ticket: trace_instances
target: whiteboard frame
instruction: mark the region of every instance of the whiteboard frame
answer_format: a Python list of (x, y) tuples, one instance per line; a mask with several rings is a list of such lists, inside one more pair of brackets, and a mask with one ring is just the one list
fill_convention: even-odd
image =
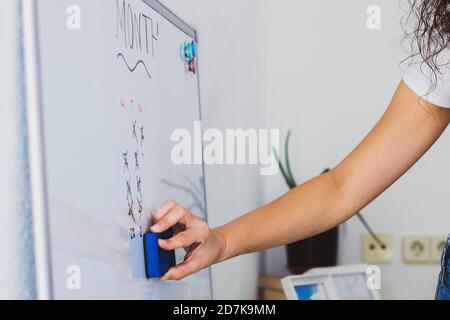
[(162, 16), (183, 32), (189, 36), (197, 42), (197, 33), (195, 29), (181, 19), (169, 9), (158, 1), (156, 0), (143, 0), (143, 1)]
[(29, 136), (29, 155), (31, 182), (32, 211), (34, 246), (34, 252), (36, 279), (36, 294), (38, 299), (43, 300), (48, 300), (53, 298), (53, 289), (50, 253), (50, 238), (48, 218), (48, 206), (44, 149), (42, 114), (42, 101), (41, 96), (38, 34), (38, 28), (36, 8), (36, 4), (34, 0), (22, 0), (24, 61), (25, 65), (27, 117)]
[[(51, 241), (49, 229), (48, 200), (48, 194), (46, 174), (45, 147), (40, 69), (39, 28), (37, 8), (36, 4), (38, 0), (22, 0), (23, 40), (25, 69), (27, 116), (29, 135), (29, 158), (30, 164), (33, 222), (36, 283), (36, 292), (38, 300), (49, 300), (54, 299), (54, 293), (52, 277), (51, 248)], [(164, 18), (198, 43), (197, 31), (181, 19), (165, 6), (156, 0), (141, 0)], [(199, 120), (202, 121), (200, 86), (200, 79), (197, 71), (199, 107)], [(205, 167), (203, 162), (202, 166), (205, 209), (207, 208), (206, 196)], [(213, 295), (211, 270), (209, 268), (209, 288), (212, 300)], [(206, 217), (209, 217), (206, 210)]]

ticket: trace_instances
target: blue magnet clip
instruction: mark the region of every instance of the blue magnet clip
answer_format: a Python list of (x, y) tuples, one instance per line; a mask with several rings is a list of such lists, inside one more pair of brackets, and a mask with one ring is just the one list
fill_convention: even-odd
[(166, 240), (173, 237), (173, 232), (170, 230), (159, 234), (151, 233), (151, 232), (144, 234), (143, 240), (144, 244), (145, 268), (146, 276), (148, 279), (153, 278), (159, 278), (166, 274), (169, 269), (176, 265), (175, 251), (167, 251), (160, 248), (158, 244), (158, 239)]
[(191, 49), (193, 58), (195, 58), (197, 55), (197, 50), (196, 43), (197, 42), (193, 41), (191, 43)]

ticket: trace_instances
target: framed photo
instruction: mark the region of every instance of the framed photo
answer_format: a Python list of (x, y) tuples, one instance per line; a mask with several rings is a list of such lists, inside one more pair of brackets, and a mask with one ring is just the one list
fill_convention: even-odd
[(281, 280), (285, 294), (288, 300), (338, 300), (339, 298), (331, 277), (324, 275), (301, 275), (297, 276), (292, 276), (286, 277)]
[(368, 277), (367, 275), (368, 265), (350, 265), (348, 266), (341, 266), (325, 268), (319, 268), (313, 269), (307, 272), (306, 275), (325, 276), (330, 276), (337, 291), (338, 296), (340, 300), (381, 300), (378, 291), (369, 289), (367, 283)]

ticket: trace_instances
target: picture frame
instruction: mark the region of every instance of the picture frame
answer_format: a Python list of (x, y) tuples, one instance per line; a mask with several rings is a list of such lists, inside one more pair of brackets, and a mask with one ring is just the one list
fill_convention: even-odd
[(312, 300), (338, 300), (339, 298), (338, 294), (331, 277), (327, 275), (301, 275), (297, 276), (290, 276), (286, 277), (281, 280), (285, 294), (288, 300), (301, 300), (305, 301)]
[(340, 300), (380, 300), (381, 298), (378, 290), (369, 289), (367, 285), (368, 276), (367, 271), (370, 265), (363, 264), (358, 265), (354, 265), (318, 268), (312, 269), (305, 274), (307, 275), (324, 276), (328, 276), (331, 278)]

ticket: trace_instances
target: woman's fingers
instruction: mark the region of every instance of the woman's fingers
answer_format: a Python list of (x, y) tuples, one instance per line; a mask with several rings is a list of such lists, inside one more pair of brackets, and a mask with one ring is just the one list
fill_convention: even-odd
[(154, 225), (149, 229), (154, 233), (162, 233), (170, 228), (177, 227), (181, 227), (182, 231), (178, 233), (170, 239), (162, 239), (158, 240), (159, 247), (164, 250), (168, 251), (186, 248), (188, 252), (184, 262), (170, 269), (161, 279), (162, 281), (169, 280), (180, 280), (200, 270), (208, 264), (201, 261), (204, 260), (209, 261), (208, 240), (211, 235), (211, 231), (207, 223), (193, 215), (187, 210), (173, 201), (169, 200), (162, 205), (160, 209), (155, 212), (154, 216)]
[(201, 244), (205, 241), (201, 239), (197, 239), (197, 238), (194, 231), (188, 230), (190, 231), (186, 231), (179, 233), (173, 237), (169, 239), (165, 240), (161, 239), (159, 241), (159, 246), (163, 249), (168, 251), (173, 250), (190, 247), (191, 246), (195, 243)]
[(174, 280), (180, 280), (192, 274), (201, 270), (202, 268), (201, 264), (199, 260), (200, 259), (195, 259), (195, 255), (189, 259), (178, 265), (170, 269), (161, 279), (161, 281)]
[(153, 214), (153, 218), (155, 222), (157, 222), (163, 218), (166, 215), (175, 207), (177, 206), (177, 203), (176, 202), (172, 200), (167, 200), (169, 201), (164, 202), (158, 210)]
[(189, 213), (183, 208), (179, 206), (175, 206), (162, 218), (158, 221), (151, 227), (151, 231), (155, 233), (160, 233), (165, 232), (165, 231), (179, 223), (184, 222), (186, 217)]

